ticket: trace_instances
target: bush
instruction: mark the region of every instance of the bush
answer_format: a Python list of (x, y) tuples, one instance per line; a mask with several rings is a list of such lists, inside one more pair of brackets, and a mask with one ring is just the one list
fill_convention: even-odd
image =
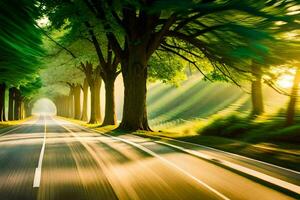
[(209, 125), (198, 131), (198, 133), (200, 133), (203, 135), (209, 135), (225, 137), (229, 137), (233, 138), (242, 136), (245, 133), (255, 126), (248, 119), (239, 117), (235, 115), (232, 115), (232, 116), (222, 119), (221, 118), (214, 121)]
[(263, 121), (264, 122), (256, 122), (248, 118), (244, 118), (234, 115), (224, 118), (220, 118), (215, 120), (204, 128), (198, 130), (198, 134), (209, 136), (217, 136), (231, 138), (238, 138), (248, 142), (271, 142), (294, 143), (300, 144), (300, 125), (296, 125), (288, 127), (284, 127), (284, 119), (280, 120), (276, 119)]
[(281, 129), (272, 134), (269, 135), (268, 140), (279, 142), (292, 143), (300, 143), (300, 126), (298, 125), (294, 125), (294, 126), (283, 128), (285, 129)]

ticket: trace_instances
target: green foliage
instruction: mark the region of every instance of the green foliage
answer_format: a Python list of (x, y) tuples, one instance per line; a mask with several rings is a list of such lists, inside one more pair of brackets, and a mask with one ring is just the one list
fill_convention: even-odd
[(284, 119), (276, 118), (263, 121), (256, 121), (253, 119), (237, 116), (239, 115), (232, 115), (230, 116), (216, 119), (210, 124), (203, 128), (199, 129), (199, 134), (203, 135), (212, 136), (217, 136), (231, 138), (238, 138), (245, 141), (250, 142), (266, 142), (299, 143), (300, 141), (300, 125), (295, 125), (288, 127), (284, 127)]
[(231, 138), (240, 137), (248, 131), (256, 127), (249, 120), (242, 117), (240, 117), (236, 115), (235, 115), (230, 116), (225, 118), (221, 118), (217, 119), (207, 126), (200, 130), (200, 134), (205, 135), (212, 135)]
[(34, 95), (38, 93), (39, 90), (42, 86), (42, 81), (40, 77), (38, 76), (36, 77), (32, 80), (33, 81), (28, 82), (25, 84), (20, 86), (20, 90), (21, 94), (24, 98), (30, 99), (34, 97)]
[(170, 83), (174, 85), (178, 85), (180, 81), (184, 80), (186, 78), (185, 75), (185, 71), (184, 71), (186, 63), (181, 60), (173, 55), (166, 53), (161, 53), (151, 57), (151, 58), (148, 65), (149, 65), (148, 73), (149, 79), (150, 82), (154, 82), (155, 80), (159, 80), (163, 82), (164, 83)]
[(221, 82), (213, 83), (202, 81), (200, 74), (195, 74), (185, 81), (181, 82), (179, 87), (175, 87), (171, 85), (165, 85), (157, 83), (150, 86), (147, 101), (150, 123), (153, 126), (159, 126), (164, 128), (169, 124), (172, 126), (183, 124), (198, 119), (209, 118), (213, 115), (223, 110), (237, 109), (245, 104), (245, 101), (248, 101), (248, 96), (242, 92), (239, 88), (230, 84)]
[(5, 82), (16, 85), (22, 84), (32, 79), (32, 75), (36, 73), (39, 66), (39, 60), (43, 53), (41, 46), (41, 31), (37, 28), (35, 20), (39, 17), (39, 13), (35, 5), (35, 1), (31, 0), (5, 0), (0, 2), (0, 24), (1, 28), (0, 33), (0, 48), (1, 52), (0, 57), (0, 69), (1, 73), (0, 82)]
[[(206, 79), (237, 82), (236, 80), (251, 78), (248, 74), (243, 76), (241, 72), (250, 72), (250, 64), (259, 63), (261, 68), (273, 64), (286, 62), (280, 55), (280, 51), (287, 55), (292, 55), (282, 49), (286, 45), (295, 45), (283, 36), (286, 32), (295, 30), (299, 25), (298, 2), (294, 0), (288, 2), (262, 1), (240, 1), (236, 0), (222, 1), (203, 1), (181, 0), (172, 1), (168, 0), (157, 0), (146, 3), (140, 0), (88, 1), (77, 0), (73, 1), (62, 1), (40, 0), (40, 7), (51, 22), (50, 29), (58, 29), (65, 33), (59, 38), (59, 42), (69, 47), (80, 38), (83, 40), (89, 38), (89, 29), (93, 30), (105, 51), (107, 42), (106, 33), (112, 34), (116, 38), (125, 56), (126, 52), (126, 39), (130, 39), (130, 44), (137, 45), (147, 41), (142, 38), (132, 39), (141, 34), (150, 37), (161, 31), (164, 23), (174, 16), (175, 19), (170, 27), (162, 36), (158, 50), (163, 50), (165, 54), (159, 58), (155, 53), (149, 61), (149, 69), (150, 81), (157, 79), (175, 84), (182, 78), (182, 68), (178, 65), (189, 62), (193, 67), (197, 67), (203, 73), (207, 72)], [(152, 29), (146, 30), (145, 22), (142, 14), (152, 19), (151, 24)], [(80, 55), (77, 59), (77, 63), (93, 58), (93, 56)], [(130, 19), (125, 19), (126, 14), (124, 10), (134, 13), (135, 17)], [(77, 54), (82, 52), (79, 48), (71, 50)], [(201, 61), (210, 62), (210, 66), (207, 64), (201, 65)], [(171, 62), (169, 53), (166, 57), (166, 51), (173, 55)], [(176, 56), (181, 62), (176, 63)], [(89, 42), (87, 40), (81, 44)], [(90, 24), (89, 28), (86, 23)]]
[(207, 79), (205, 76), (204, 79), (206, 82), (209, 78), (209, 80), (219, 81), (223, 81), (228, 82), (229, 80), (228, 78), (221, 73), (220, 72), (219, 70), (215, 70), (211, 71), (208, 75), (207, 73)]
[(299, 144), (300, 142), (300, 127), (299, 125), (296, 125), (288, 127), (275, 131), (275, 133), (274, 133), (269, 136), (272, 141), (281, 142), (295, 143)]

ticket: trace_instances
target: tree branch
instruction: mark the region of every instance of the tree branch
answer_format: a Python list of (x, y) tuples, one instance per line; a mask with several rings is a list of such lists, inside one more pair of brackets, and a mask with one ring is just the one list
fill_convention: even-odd
[(36, 24), (37, 27), (41, 30), (44, 35), (58, 46), (63, 49), (70, 54), (73, 58), (77, 58), (74, 53), (62, 45), (60, 44), (56, 41), (42, 29), (40, 26)]
[(212, 82), (212, 80), (203, 73), (201, 69), (197, 66), (196, 62), (191, 60), (177, 52), (172, 49), (169, 48), (162, 45), (160, 46), (168, 52), (170, 52), (178, 56), (192, 64), (206, 79)]

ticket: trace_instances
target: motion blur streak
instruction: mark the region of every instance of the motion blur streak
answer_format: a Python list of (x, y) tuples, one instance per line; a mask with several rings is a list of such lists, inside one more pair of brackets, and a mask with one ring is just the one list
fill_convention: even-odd
[[(223, 199), (206, 187), (192, 180), (187, 174), (189, 174), (230, 199), (261, 199), (268, 200), (295, 199), (286, 194), (269, 187), (215, 164), (184, 153), (168, 146), (156, 143), (152, 140), (128, 135), (117, 136), (120, 140), (90, 131), (62, 120), (45, 117), (31, 120), (20, 128), (0, 137), (0, 193), (1, 199), (10, 200), (30, 199), (49, 200), (70, 199), (74, 200), (117, 199), (168, 199), (172, 200), (191, 199)], [(40, 188), (32, 188), (35, 169), (37, 165), (44, 137), (44, 123), (47, 123), (47, 136), (42, 168)], [(152, 155), (144, 151), (153, 152)], [(167, 164), (164, 160), (172, 164)]]

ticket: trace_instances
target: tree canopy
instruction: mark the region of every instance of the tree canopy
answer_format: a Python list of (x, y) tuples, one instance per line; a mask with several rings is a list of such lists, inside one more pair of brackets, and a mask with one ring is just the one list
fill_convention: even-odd
[(1, 28), (0, 33), (0, 46), (1, 50), (0, 59), (0, 68), (1, 74), (0, 81), (12, 84), (17, 85), (32, 79), (32, 75), (36, 73), (39, 67), (39, 60), (43, 54), (40, 29), (36, 25), (36, 21), (40, 16), (37, 8), (32, 0), (22, 0), (18, 1), (14, 0), (5, 0), (0, 2), (0, 10), (1, 14), (0, 19), (0, 24)]

